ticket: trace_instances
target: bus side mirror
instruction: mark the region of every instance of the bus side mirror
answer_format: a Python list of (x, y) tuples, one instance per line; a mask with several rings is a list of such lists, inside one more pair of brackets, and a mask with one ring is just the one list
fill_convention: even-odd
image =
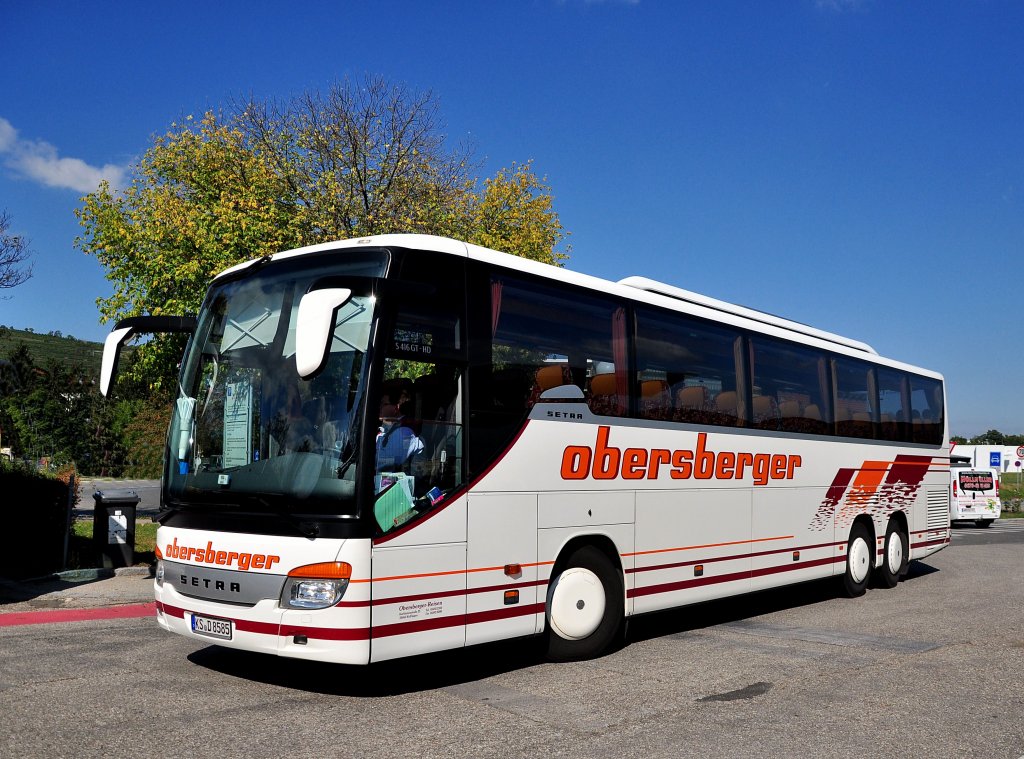
[(116, 368), (122, 346), (130, 337), (133, 330), (129, 327), (116, 328), (105, 338), (101, 364), (100, 391), (103, 397), (107, 397)]
[(327, 359), (331, 344), (333, 323), (336, 311), (350, 299), (352, 291), (346, 288), (326, 288), (308, 291), (300, 301), (298, 310), (295, 339), (296, 343), (296, 366), (299, 376), (303, 379), (309, 379), (323, 369)]
[(100, 389), (102, 396), (107, 396), (115, 374), (118, 360), (122, 346), (132, 337), (139, 334), (173, 332), (194, 333), (198, 323), (196, 317), (153, 316), (130, 317), (118, 322), (105, 340), (101, 364)]

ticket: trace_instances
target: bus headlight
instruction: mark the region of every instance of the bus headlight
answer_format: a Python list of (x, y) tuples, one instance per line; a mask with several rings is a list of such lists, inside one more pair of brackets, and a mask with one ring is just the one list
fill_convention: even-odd
[(342, 599), (351, 577), (351, 565), (344, 562), (327, 562), (298, 567), (290, 571), (281, 595), (280, 604), (283, 608), (320, 609), (327, 608), (336, 604)]
[(163, 555), (159, 547), (155, 547), (155, 554), (157, 561), (155, 572), (155, 580), (158, 587), (162, 587), (164, 581), (165, 571), (163, 558)]

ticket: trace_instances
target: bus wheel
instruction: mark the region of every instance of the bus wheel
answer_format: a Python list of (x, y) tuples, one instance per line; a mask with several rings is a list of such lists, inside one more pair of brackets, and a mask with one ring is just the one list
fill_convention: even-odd
[(900, 578), (905, 572), (907, 557), (906, 540), (896, 520), (890, 520), (885, 537), (883, 563), (878, 573), (881, 584), (888, 589), (896, 586)]
[(843, 580), (843, 586), (846, 593), (849, 597), (857, 597), (863, 595), (867, 587), (871, 572), (873, 554), (870, 535), (867, 529), (861, 522), (853, 524), (848, 543), (846, 568)]
[(622, 625), (624, 610), (622, 585), (619, 573), (604, 553), (588, 544), (573, 551), (549, 586), (547, 597), (547, 654), (550, 659), (562, 661), (590, 658), (604, 652), (615, 639)]
[(976, 527), (990, 527), (995, 520), (976, 520), (975, 523)]

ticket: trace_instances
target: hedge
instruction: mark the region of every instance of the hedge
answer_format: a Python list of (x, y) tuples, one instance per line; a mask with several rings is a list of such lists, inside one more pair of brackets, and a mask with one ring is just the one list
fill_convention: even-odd
[(56, 476), (40, 473), (19, 465), (0, 461), (0, 519), (4, 520), (0, 533), (0, 575), (17, 578), (37, 576), (61, 570), (64, 559), (65, 540), (68, 533), (68, 506), (69, 488), (67, 483)]

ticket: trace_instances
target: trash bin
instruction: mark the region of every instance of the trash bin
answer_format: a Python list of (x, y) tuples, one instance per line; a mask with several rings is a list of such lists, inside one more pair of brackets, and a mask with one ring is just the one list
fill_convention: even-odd
[(94, 492), (93, 542), (102, 562), (103, 567), (122, 567), (131, 566), (134, 562), (135, 530), (135, 522), (137, 506), (141, 500), (136, 491), (128, 489), (111, 489)]

